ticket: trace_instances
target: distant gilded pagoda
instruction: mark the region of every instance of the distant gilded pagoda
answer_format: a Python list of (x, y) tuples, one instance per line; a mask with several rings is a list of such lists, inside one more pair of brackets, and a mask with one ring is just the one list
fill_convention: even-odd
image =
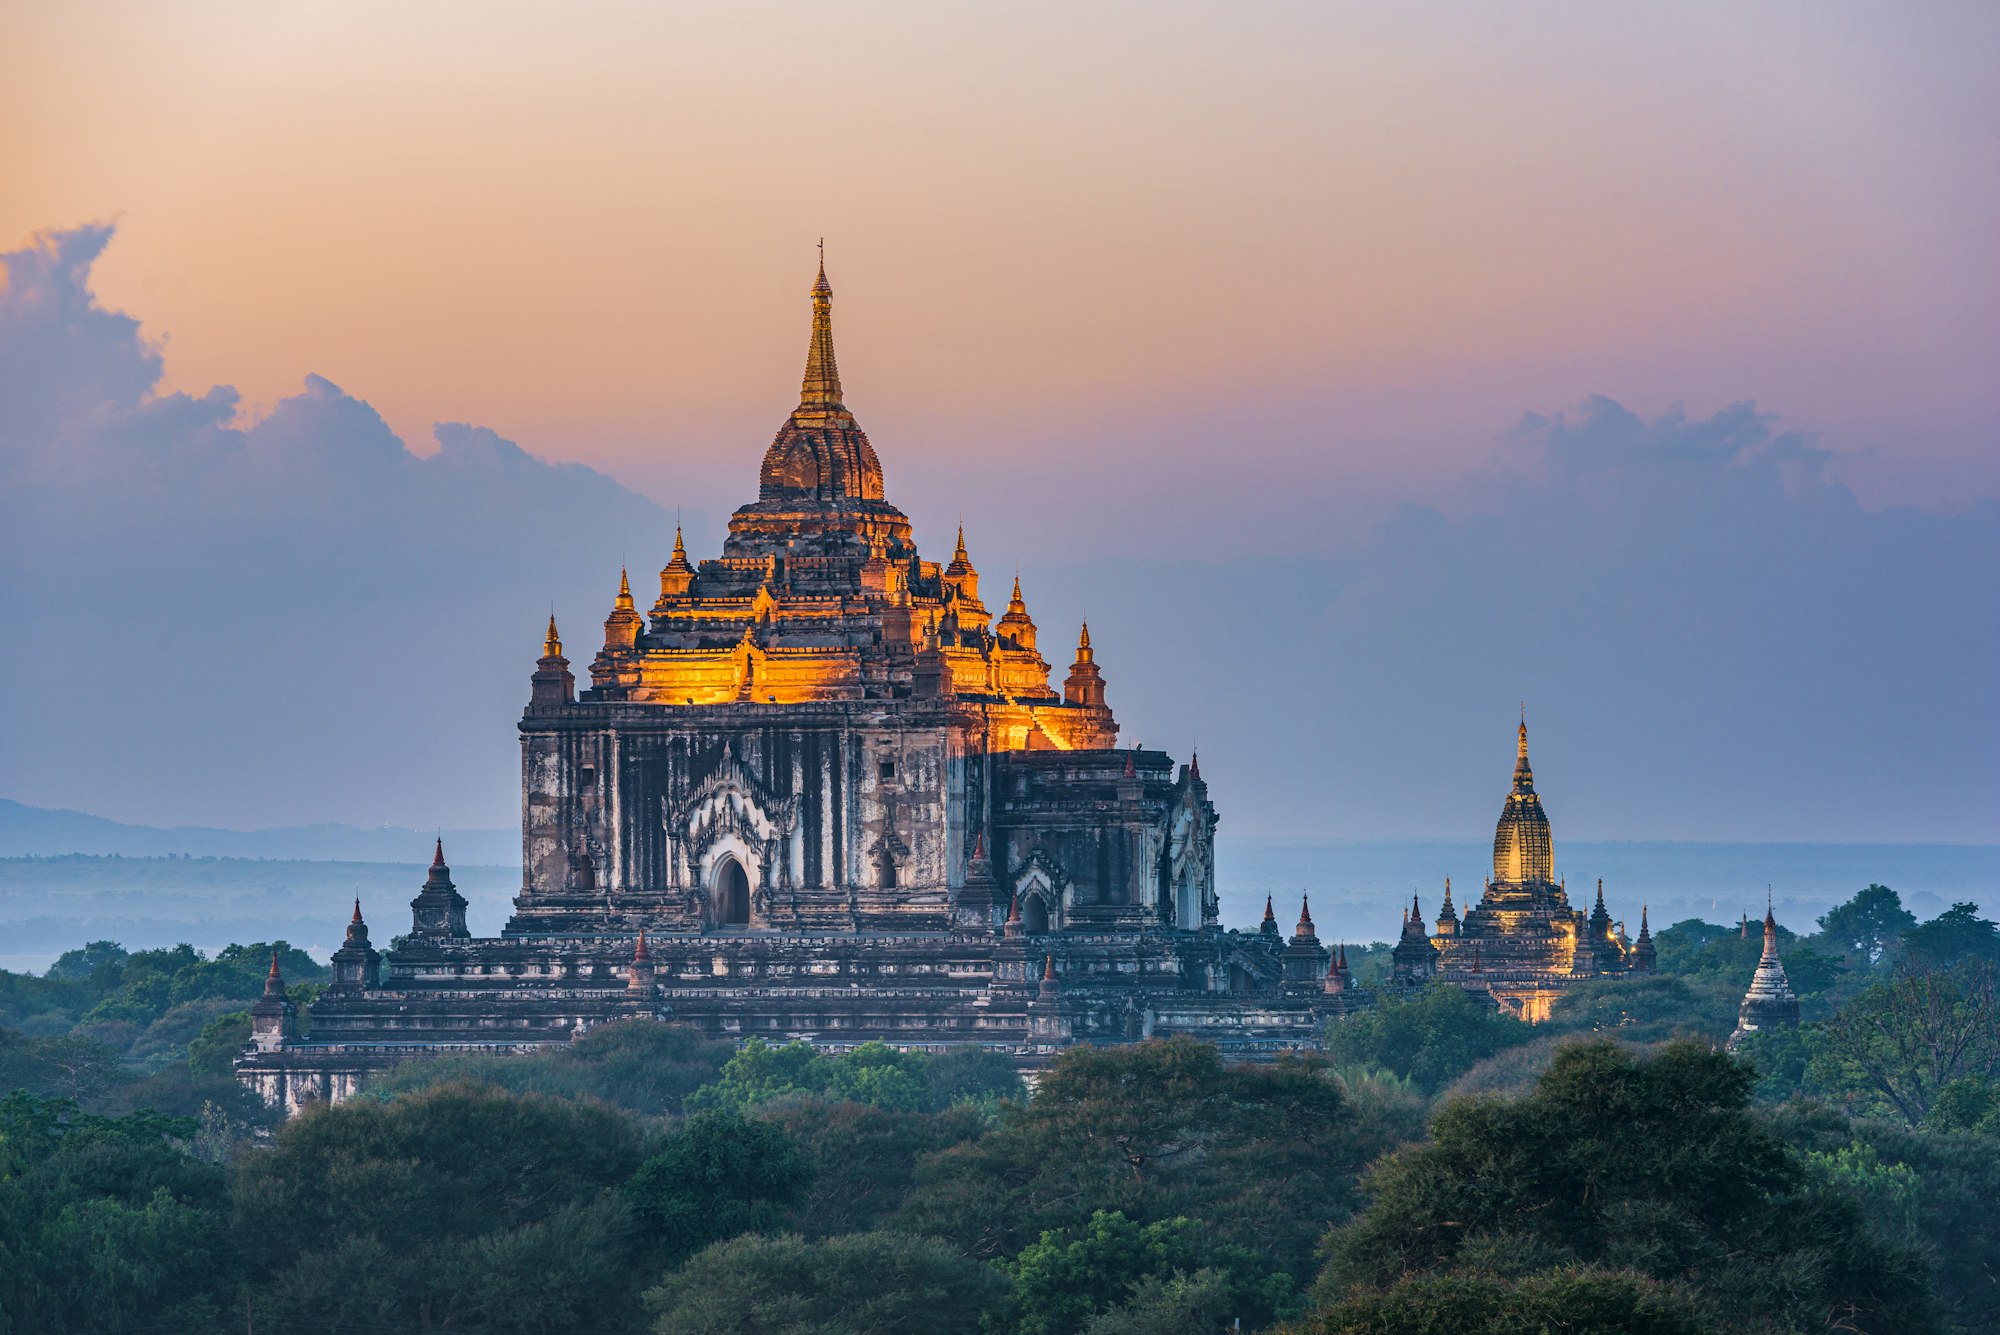
[(1556, 996), (1579, 980), (1651, 972), (1656, 954), (1643, 907), (1639, 937), (1629, 942), (1606, 908), (1600, 879), (1593, 909), (1587, 914), (1569, 904), (1564, 884), (1555, 878), (1551, 826), (1534, 786), (1524, 719), (1519, 728), (1513, 781), (1496, 828), (1492, 871), (1478, 903), (1458, 918), (1448, 877), (1435, 931), (1427, 933), (1420, 902), (1413, 898), (1392, 956), (1393, 978), (1410, 987), (1437, 977), (1493, 998), (1504, 1008), (1533, 1022), (1547, 1019)]

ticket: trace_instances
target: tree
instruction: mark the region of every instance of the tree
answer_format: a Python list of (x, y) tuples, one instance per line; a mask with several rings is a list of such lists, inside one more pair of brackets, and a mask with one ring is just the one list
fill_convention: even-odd
[(661, 1242), (668, 1263), (678, 1262), (709, 1244), (747, 1232), (776, 1228), (785, 1210), (803, 1195), (810, 1166), (788, 1134), (775, 1123), (746, 1120), (736, 1114), (710, 1111), (692, 1116), (635, 1174), (626, 1193)]
[(622, 1189), (645, 1158), (646, 1134), (634, 1118), (601, 1104), (514, 1095), (492, 1089), (446, 1086), (387, 1101), (363, 1098), (307, 1110), (282, 1125), (269, 1152), (238, 1156), (233, 1197), (233, 1225), (254, 1266), (257, 1310), (278, 1329), (323, 1329), (332, 1323), (400, 1330), (428, 1327), (516, 1331), (619, 1330), (633, 1326), (645, 1236)]
[(937, 1113), (898, 1112), (854, 1103), (811, 1100), (786, 1103), (767, 1114), (787, 1131), (810, 1165), (804, 1193), (789, 1209), (784, 1227), (812, 1238), (871, 1231), (884, 1227), (912, 1190), (921, 1158), (975, 1139), (990, 1126), (990, 1116), (978, 1106), (959, 1104)]
[(1351, 1209), (1359, 1167), (1401, 1137), (1401, 1117), (1356, 1118), (1324, 1061), (1289, 1059), (1257, 1066), (1226, 1067), (1213, 1046), (1180, 1037), (1104, 1049), (1078, 1047), (1061, 1052), (1028, 1105), (1003, 1107), (994, 1128), (980, 1138), (930, 1157), (918, 1168), (918, 1185), (898, 1216), (902, 1227), (947, 1238), (977, 1258), (1013, 1256), (1048, 1231), (1082, 1228), (1096, 1211), (1117, 1211), (1142, 1224), (1184, 1216), (1200, 1220), (1218, 1240), (1261, 1252), (1274, 1270), (1302, 1276), (1320, 1232)]
[(183, 1147), (196, 1130), (193, 1123), (149, 1113), (114, 1119), (81, 1112), (68, 1100), (42, 1100), (17, 1092), (0, 1099), (0, 1329), (24, 1331), (204, 1332), (216, 1329), (238, 1276), (238, 1255), (225, 1225), (225, 1179), (221, 1171), (188, 1155)]
[(370, 1082), (370, 1091), (388, 1096), (449, 1084), (480, 1084), (522, 1093), (595, 1098), (643, 1115), (679, 1115), (687, 1097), (715, 1078), (734, 1051), (730, 1043), (708, 1039), (692, 1027), (640, 1019), (598, 1026), (567, 1045), (525, 1056), (448, 1055), (407, 1062)]
[(1137, 1282), (1128, 1301), (1097, 1315), (1084, 1329), (1084, 1335), (1200, 1335), (1204, 1332), (1220, 1332), (1230, 1325), (1236, 1311), (1233, 1287), (1228, 1276), (1219, 1270), (1203, 1269), (1190, 1274), (1175, 1273), (1166, 1277), (1148, 1276)]
[(1525, 1043), (1534, 1036), (1534, 1027), (1479, 1001), (1455, 984), (1437, 981), (1407, 997), (1385, 995), (1377, 1006), (1328, 1022), (1324, 1050), (1334, 1065), (1383, 1069), (1408, 1078), (1426, 1095), (1433, 1095), (1480, 1060), (1510, 1046)]
[(1948, 971), (1913, 969), (1870, 988), (1813, 1030), (1814, 1054), (1807, 1068), (1807, 1081), (1866, 1107), (1893, 1111), (1913, 1127), (1922, 1123), (1934, 1100), (1954, 1080), (1968, 1076), (1990, 1080), (2000, 1073), (2000, 1004), (1996, 1004), (1994, 965), (1979, 962)]
[(1901, 944), (1901, 957), (1906, 967), (1934, 970), (1948, 969), (1968, 961), (2000, 963), (2000, 925), (1979, 917), (1977, 903), (1961, 902), (1932, 920), (1905, 932)]
[(793, 1235), (741, 1237), (706, 1248), (645, 1296), (659, 1335), (976, 1335), (1006, 1312), (1007, 1286), (1004, 1276), (934, 1239), (878, 1232), (811, 1241)]
[(2000, 1141), (1987, 1134), (1909, 1129), (1899, 1121), (1870, 1117), (1852, 1117), (1825, 1103), (1798, 1101), (1774, 1112), (1775, 1131), (1817, 1163), (1829, 1167), (1845, 1159), (1849, 1171), (1834, 1173), (1869, 1215), (1905, 1227), (1913, 1208), (1915, 1227), (1931, 1260), (1934, 1289), (1952, 1331), (1990, 1335), (2000, 1331), (2000, 1209)]
[(1532, 1096), (1514, 1101), (1468, 1100), (1447, 1103), (1432, 1119), (1432, 1142), (1393, 1153), (1368, 1173), (1369, 1208), (1328, 1237), (1316, 1298), (1337, 1311), (1418, 1271), (1516, 1280), (1583, 1267), (1631, 1271), (1687, 1289), (1729, 1323), (1818, 1329), (1836, 1312), (1848, 1331), (1906, 1335), (1938, 1329), (1920, 1253), (1879, 1237), (1851, 1197), (1805, 1170), (1783, 1143), (1747, 1111), (1752, 1072), (1703, 1044), (1675, 1041), (1646, 1059), (1601, 1041), (1562, 1048)]
[(1713, 1335), (1695, 1303), (1668, 1287), (1631, 1272), (1572, 1268), (1510, 1280), (1480, 1275), (1425, 1275), (1401, 1279), (1384, 1289), (1356, 1294), (1284, 1330), (1290, 1335), (1525, 1335), (1559, 1331), (1566, 1335)]
[(1015, 1304), (1021, 1335), (1076, 1335), (1093, 1319), (1133, 1298), (1143, 1283), (1164, 1284), (1178, 1275), (1207, 1274), (1203, 1292), (1219, 1287), (1226, 1311), (1258, 1329), (1294, 1307), (1297, 1295), (1289, 1275), (1271, 1273), (1264, 1258), (1246, 1249), (1212, 1242), (1201, 1227), (1185, 1217), (1139, 1226), (1121, 1213), (1099, 1211), (1082, 1230), (1045, 1233), (1008, 1265), (1015, 1282)]
[(1818, 920), (1822, 936), (1836, 950), (1847, 954), (1868, 965), (1880, 963), (1905, 933), (1916, 926), (1916, 918), (1902, 906), (1899, 895), (1887, 886), (1871, 884), (1848, 901), (1832, 909)]
[(824, 1054), (800, 1040), (776, 1048), (753, 1036), (725, 1064), (718, 1079), (698, 1092), (688, 1103), (691, 1108), (725, 1109), (743, 1112), (756, 1107), (800, 1099), (843, 1100), (902, 1111), (923, 1111), (934, 1107), (930, 1060), (924, 1053), (900, 1051), (874, 1040), (841, 1054)]

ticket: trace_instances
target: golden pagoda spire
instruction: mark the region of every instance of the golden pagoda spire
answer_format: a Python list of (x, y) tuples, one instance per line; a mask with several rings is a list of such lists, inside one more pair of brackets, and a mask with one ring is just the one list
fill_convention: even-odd
[(962, 521), (958, 524), (954, 556), (954, 563), (960, 563), (968, 561), (968, 555), (965, 547)]
[(685, 562), (686, 556), (681, 527), (677, 522), (676, 529), (676, 534), (673, 551), (673, 557)]
[(616, 610), (629, 612), (633, 610), (634, 606), (626, 568), (621, 567), (620, 587), (615, 602)]
[(1524, 714), (1518, 729), (1517, 738), (1517, 762), (1514, 774), (1513, 784), (1515, 792), (1524, 793), (1533, 793), (1533, 777), (1529, 759), (1527, 734)]
[(799, 412), (807, 414), (824, 415), (843, 411), (842, 392), (832, 338), (830, 309), (831, 293), (824, 266), (824, 243), (822, 237), (820, 244), (820, 261), (818, 275), (812, 290), (813, 320), (808, 359), (803, 379)]
[(551, 613), (549, 620), (545, 639), (544, 658), (552, 658), (562, 656), (562, 645), (560, 640), (554, 615)]

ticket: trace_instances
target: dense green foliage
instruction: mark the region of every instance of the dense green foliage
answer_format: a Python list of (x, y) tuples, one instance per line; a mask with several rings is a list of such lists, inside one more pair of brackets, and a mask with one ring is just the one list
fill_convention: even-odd
[(976, 1335), (1007, 1312), (1008, 1289), (1004, 1277), (937, 1240), (891, 1233), (867, 1233), (812, 1241), (793, 1235), (773, 1237), (745, 1236), (709, 1247), (646, 1296), (657, 1314), (658, 1335)]
[(946, 1238), (983, 1259), (1017, 1255), (1049, 1232), (1082, 1227), (1097, 1211), (1115, 1212), (1143, 1224), (1184, 1217), (1202, 1219), (1214, 1241), (1258, 1251), (1287, 1276), (1305, 1276), (1320, 1232), (1353, 1209), (1355, 1176), (1366, 1163), (1416, 1129), (1409, 1119), (1392, 1115), (1362, 1121), (1322, 1061), (1289, 1059), (1262, 1066), (1226, 1066), (1212, 1046), (1177, 1038), (1111, 1049), (1066, 1050), (1039, 1083), (1032, 1103), (1004, 1108), (990, 1132), (926, 1160), (899, 1220), (910, 1229)]
[(1337, 1065), (1389, 1071), (1408, 1080), (1424, 1094), (1434, 1094), (1479, 1061), (1534, 1037), (1534, 1027), (1477, 1001), (1456, 985), (1437, 982), (1403, 998), (1387, 993), (1378, 1005), (1330, 1024), (1325, 1039), (1327, 1056)]
[(1513, 1280), (1586, 1267), (1633, 1274), (1684, 1290), (1719, 1329), (1819, 1330), (1837, 1313), (1848, 1331), (1916, 1335), (1941, 1328), (1925, 1284), (1927, 1265), (1918, 1249), (1873, 1231), (1855, 1194), (1808, 1168), (1749, 1106), (1751, 1075), (1724, 1054), (1680, 1041), (1643, 1060), (1602, 1042), (1565, 1047), (1531, 1097), (1512, 1101), (1466, 1100), (1445, 1105), (1432, 1120), (1430, 1144), (1398, 1151), (1369, 1172), (1370, 1208), (1329, 1237), (1317, 1295), (1336, 1308), (1352, 1294), (1370, 1302), (1413, 1271)]
[[(677, 1026), (630, 1021), (534, 1057), (437, 1059), (378, 1076), (363, 1096), (277, 1127), (230, 1075), (271, 948), (126, 952), (104, 941), (68, 954), (42, 978), (1, 974), (0, 1106), (0, 1333), (104, 1331), (785, 1332), (960, 1331), (982, 1335), (1199, 1335), (1233, 1327), (1331, 1335), (1897, 1331), (2000, 1335), (2000, 1022), (1993, 1002), (1992, 925), (1966, 904), (1921, 924), (1875, 886), (1782, 947), (1807, 1023), (1719, 1053), (1761, 946), (1757, 932), (1688, 921), (1660, 931), (1657, 975), (1579, 985), (1532, 1030), (1454, 988), (1428, 987), (1332, 1025), (1327, 1057), (1234, 1066), (1187, 1039), (1063, 1053), (1030, 1100), (1000, 1055), (719, 1043)], [(279, 946), (307, 1022), (321, 969)]]
[(857, 1103), (884, 1109), (909, 1112), (938, 1111), (958, 1103), (1020, 1099), (1025, 1092), (1019, 1076), (1004, 1056), (980, 1049), (963, 1049), (937, 1056), (894, 1049), (872, 1040), (844, 1053), (827, 1054), (802, 1041), (775, 1047), (754, 1036), (729, 1058), (716, 1081), (702, 1090), (689, 1106), (745, 1112), (758, 1107), (803, 1099)]
[(730, 1043), (708, 1039), (687, 1027), (632, 1021), (600, 1026), (563, 1047), (527, 1056), (488, 1056), (456, 1054), (406, 1064), (377, 1079), (370, 1088), (379, 1095), (395, 1096), (447, 1084), (480, 1084), (522, 1093), (597, 1099), (643, 1115), (679, 1114), (688, 1096), (715, 1080), (736, 1049)]

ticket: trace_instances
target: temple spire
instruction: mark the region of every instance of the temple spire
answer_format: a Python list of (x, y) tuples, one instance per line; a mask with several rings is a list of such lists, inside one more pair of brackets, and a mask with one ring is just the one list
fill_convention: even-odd
[(546, 633), (543, 658), (554, 658), (562, 656), (562, 647), (554, 615), (550, 614)]
[(821, 257), (817, 279), (812, 289), (813, 319), (808, 358), (802, 384), (800, 412), (810, 414), (828, 414), (842, 411), (842, 393), (831, 331), (831, 289), (826, 276), (822, 240)]
[(439, 835), (436, 840), (433, 863), (431, 864), (434, 868), (446, 866), (442, 848), (441, 835)]
[(1528, 750), (1527, 732), (1524, 717), (1518, 728), (1517, 741), (1517, 762), (1513, 781), (1514, 791), (1525, 793), (1533, 791), (1533, 779)]
[(619, 590), (615, 600), (615, 608), (620, 611), (632, 611), (634, 607), (627, 569), (621, 566), (621, 574)]

